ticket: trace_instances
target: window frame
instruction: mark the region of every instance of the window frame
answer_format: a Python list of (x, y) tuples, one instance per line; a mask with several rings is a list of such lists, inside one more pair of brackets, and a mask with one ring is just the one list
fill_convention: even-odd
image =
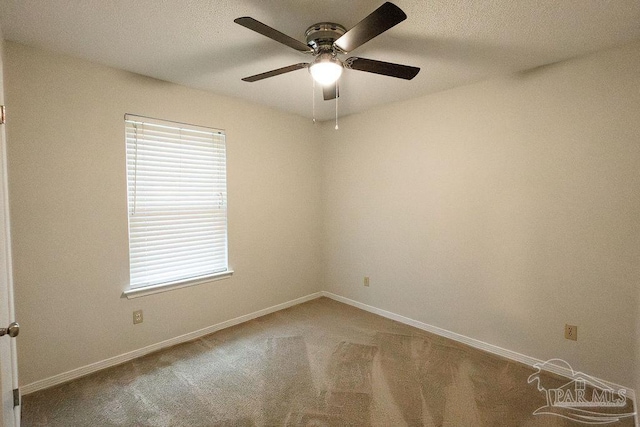
[(209, 273), (203, 275), (184, 278), (176, 280), (131, 287), (131, 218), (129, 168), (129, 154), (125, 153), (126, 178), (127, 214), (128, 267), (129, 279), (127, 287), (122, 294), (129, 299), (207, 283), (232, 277), (233, 271), (229, 266), (228, 248), (229, 244), (228, 239), (229, 230), (228, 223), (228, 215), (227, 194), (228, 190), (227, 179), (227, 160), (226, 133), (220, 129), (149, 117), (128, 113), (124, 115), (125, 125), (125, 151), (128, 143), (127, 136), (128, 122), (134, 121), (155, 126), (162, 126), (182, 129), (223, 135), (224, 153), (224, 216), (225, 220), (224, 239), (226, 270)]

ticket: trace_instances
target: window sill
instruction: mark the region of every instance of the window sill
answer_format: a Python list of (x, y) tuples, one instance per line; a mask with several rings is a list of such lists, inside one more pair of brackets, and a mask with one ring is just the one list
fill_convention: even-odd
[(232, 269), (228, 271), (181, 281), (160, 284), (124, 290), (123, 294), (127, 299), (131, 299), (150, 295), (169, 291), (197, 285), (204, 283), (230, 278), (233, 273)]

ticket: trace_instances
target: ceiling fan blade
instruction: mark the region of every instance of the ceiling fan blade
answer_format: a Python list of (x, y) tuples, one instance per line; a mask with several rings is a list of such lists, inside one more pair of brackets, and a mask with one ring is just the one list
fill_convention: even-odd
[(250, 17), (242, 17), (234, 20), (234, 22), (256, 32), (283, 44), (301, 52), (313, 53), (313, 49), (309, 46), (295, 39), (272, 28)]
[(300, 63), (273, 70), (259, 74), (243, 78), (242, 80), (248, 82), (253, 82), (293, 71), (304, 68), (306, 68), (310, 65), (307, 63)]
[(344, 66), (349, 69), (379, 74), (403, 79), (410, 80), (416, 76), (420, 70), (420, 68), (398, 64), (356, 57), (351, 57), (344, 61)]
[(339, 87), (338, 82), (337, 80), (334, 84), (326, 86), (323, 86), (323, 96), (325, 101), (327, 100), (331, 100), (336, 98), (339, 97)]
[(387, 1), (381, 6), (357, 24), (334, 42), (334, 45), (344, 52), (349, 52), (362, 45), (373, 38), (391, 28), (407, 18), (406, 14), (397, 6)]

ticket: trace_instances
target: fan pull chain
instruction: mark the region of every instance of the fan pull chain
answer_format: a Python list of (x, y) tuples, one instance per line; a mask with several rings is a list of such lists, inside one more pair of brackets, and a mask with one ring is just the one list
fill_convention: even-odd
[(312, 78), (312, 83), (313, 81), (312, 88), (312, 93), (313, 117), (313, 121), (314, 125), (316, 123), (315, 110), (315, 79)]
[(336, 123), (335, 126), (335, 130), (337, 130), (339, 129), (338, 122), (338, 84), (336, 81), (335, 87), (336, 91), (335, 102), (335, 119)]

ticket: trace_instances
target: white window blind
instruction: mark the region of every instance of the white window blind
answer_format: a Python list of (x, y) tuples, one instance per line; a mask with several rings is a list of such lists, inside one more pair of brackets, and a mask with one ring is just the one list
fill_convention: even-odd
[(136, 288), (194, 280), (228, 271), (227, 248), (227, 222), (226, 155), (225, 136), (222, 131), (178, 123), (125, 115), (129, 224), (130, 273), (130, 288)]

